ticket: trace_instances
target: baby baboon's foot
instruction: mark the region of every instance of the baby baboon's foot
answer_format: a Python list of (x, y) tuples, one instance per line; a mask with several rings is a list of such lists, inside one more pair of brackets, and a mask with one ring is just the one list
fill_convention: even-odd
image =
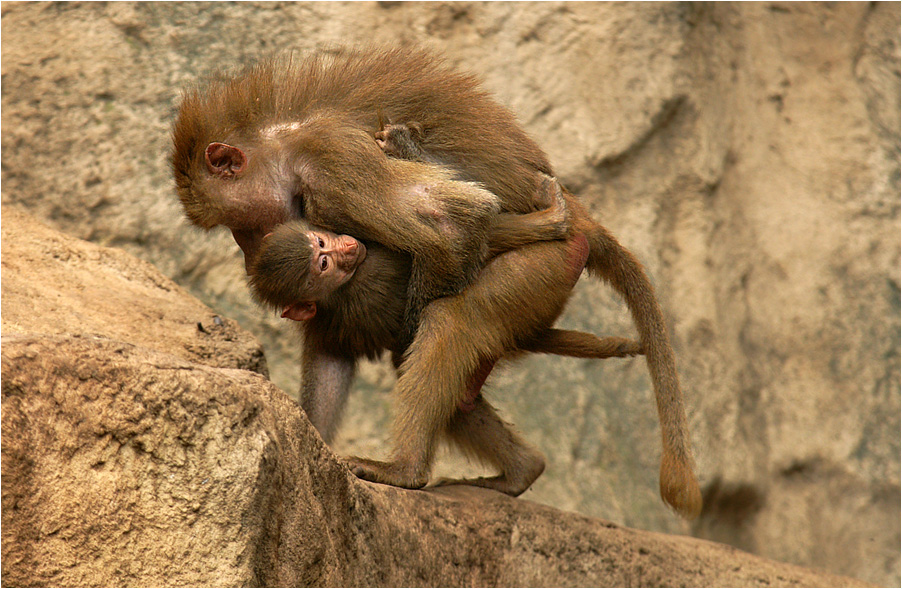
[(420, 489), (428, 482), (428, 476), (415, 467), (397, 462), (385, 462), (356, 457), (347, 457), (345, 461), (354, 475), (361, 479), (373, 482), (411, 489)]
[(541, 212), (543, 217), (542, 222), (548, 229), (551, 239), (563, 239), (568, 237), (571, 226), (570, 211), (564, 198), (560, 184), (556, 178), (542, 174), (542, 185), (540, 195), (537, 199), (538, 204), (544, 208)]
[(644, 354), (644, 349), (641, 343), (637, 341), (618, 337), (610, 337), (615, 347), (615, 356), (620, 357), (629, 357)]

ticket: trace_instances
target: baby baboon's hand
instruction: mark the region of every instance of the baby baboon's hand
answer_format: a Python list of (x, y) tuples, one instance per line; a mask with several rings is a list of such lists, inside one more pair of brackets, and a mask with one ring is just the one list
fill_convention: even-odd
[(389, 156), (412, 161), (419, 161), (422, 157), (422, 152), (419, 143), (422, 138), (422, 126), (414, 122), (407, 124), (385, 124), (381, 130), (375, 133), (376, 142), (385, 153)]

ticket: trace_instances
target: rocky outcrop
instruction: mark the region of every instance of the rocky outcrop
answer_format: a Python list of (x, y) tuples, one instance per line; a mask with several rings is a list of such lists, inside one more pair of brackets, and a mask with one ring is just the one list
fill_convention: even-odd
[[(181, 88), (214, 69), (248, 63), (271, 51), (294, 49), (302, 53), (341, 43), (416, 43), (440, 51), (461, 68), (477, 73), (547, 152), (563, 183), (580, 195), (594, 215), (642, 260), (654, 281), (670, 327), (684, 387), (696, 457), (708, 507), (692, 527), (672, 517), (657, 497), (658, 428), (646, 369), (642, 360), (588, 361), (544, 357), (528, 358), (489, 382), (491, 399), (548, 458), (548, 469), (527, 494), (530, 500), (644, 529), (690, 534), (731, 544), (751, 552), (892, 585), (900, 585), (900, 410), (899, 3), (403, 3), (115, 3), (3, 3), (2, 197), (71, 235), (123, 249), (147, 261), (214, 309), (159, 331), (183, 330), (182, 355), (220, 358), (230, 323), (218, 327), (214, 315), (233, 318), (263, 341), (273, 381), (292, 395), (299, 387), (295, 334), (249, 300), (239, 252), (227, 232), (190, 230), (182, 219), (167, 162), (169, 133)], [(389, 421), (390, 368), (366, 363), (336, 446), (339, 453), (375, 455), (383, 448)], [(628, 335), (635, 333), (622, 303), (601, 283), (583, 280), (561, 324), (599, 334)], [(32, 316), (49, 324), (80, 320), (78, 310), (41, 299)], [(119, 322), (139, 318), (138, 307), (116, 304), (106, 311)], [(151, 338), (160, 319), (147, 319), (126, 330)], [(454, 476), (469, 465), (445, 464), (438, 473)]]
[[(410, 491), (360, 482), (323, 443), (296, 403), (252, 367), (260, 367), (259, 351), (238, 328), (219, 351), (231, 347), (237, 367), (188, 349), (179, 321), (196, 330), (199, 318), (213, 314), (148, 265), (117, 251), (71, 240), (4, 208), (4, 232), (15, 218), (15, 238), (3, 238), (2, 445), (2, 584), (8, 586), (850, 586), (859, 582), (760, 558), (723, 545), (690, 538), (634, 530), (481, 489), (453, 487), (438, 490)], [(39, 306), (60, 300), (58, 309), (86, 310), (79, 322), (51, 325), (27, 303), (39, 289), (51, 294)], [(142, 293), (131, 314), (110, 315), (89, 311), (125, 301), (122, 294)], [(105, 289), (84, 288), (84, 276), (96, 276)], [(41, 259), (54, 272), (33, 272)]]
[(103, 247), (62, 235), (15, 208), (4, 207), (2, 213), (2, 332), (4, 336), (21, 333), (70, 334), (126, 341), (142, 347), (163, 348), (182, 359), (218, 367), (248, 370), (269, 376), (264, 354), (259, 342), (230, 319), (218, 315), (148, 263), (117, 249)]

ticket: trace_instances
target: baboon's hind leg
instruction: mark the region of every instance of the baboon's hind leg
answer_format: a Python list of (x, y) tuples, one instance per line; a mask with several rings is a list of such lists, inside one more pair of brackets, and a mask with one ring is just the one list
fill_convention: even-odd
[(446, 431), (449, 441), (460, 447), (465, 454), (499, 470), (500, 474), (496, 476), (464, 479), (441, 479), (432, 486), (460, 484), (476, 486), (492, 489), (513, 496), (521, 495), (544, 472), (545, 462), (542, 453), (525, 441), (508, 423), (504, 422), (483, 396), (478, 395), (470, 408), (456, 412)]

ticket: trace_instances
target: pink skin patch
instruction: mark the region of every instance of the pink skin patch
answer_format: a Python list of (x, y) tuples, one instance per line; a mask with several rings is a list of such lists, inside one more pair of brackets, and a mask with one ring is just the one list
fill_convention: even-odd
[(481, 393), (481, 390), (485, 383), (494, 366), (495, 361), (485, 361), (480, 367), (474, 375), (470, 385), (467, 390), (463, 399), (458, 404), (458, 409), (464, 413), (468, 413), (474, 410), (476, 406), (476, 401)]
[(570, 278), (575, 286), (584, 269), (589, 255), (589, 245), (586, 236), (578, 232), (568, 243), (568, 267), (571, 271)]

